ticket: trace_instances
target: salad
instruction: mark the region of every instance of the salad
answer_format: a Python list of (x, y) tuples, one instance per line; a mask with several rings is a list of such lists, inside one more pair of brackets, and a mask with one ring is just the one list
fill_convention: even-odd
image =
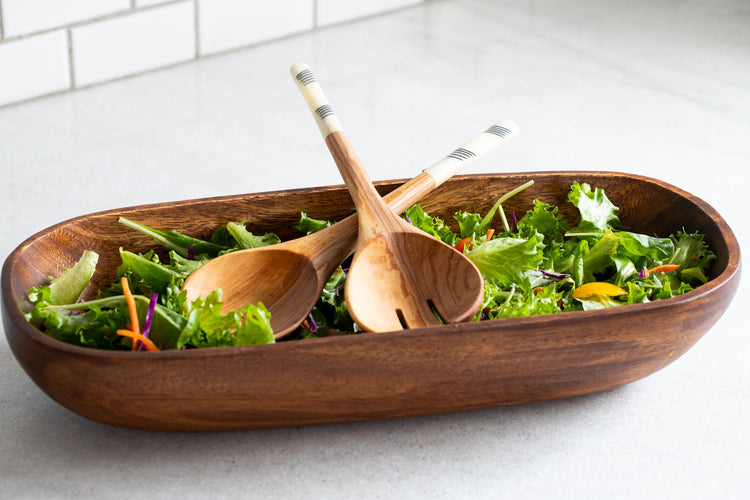
[[(559, 215), (559, 208), (536, 199), (524, 215), (506, 214), (501, 205), (511, 197), (533, 185), (533, 180), (503, 195), (486, 215), (458, 210), (451, 224), (425, 212), (419, 204), (408, 208), (402, 216), (413, 225), (456, 248), (474, 262), (484, 278), (484, 299), (474, 321), (607, 308), (653, 301), (680, 295), (708, 281), (707, 273), (716, 256), (705, 243), (703, 234), (682, 229), (666, 237), (631, 232), (621, 225), (617, 207), (610, 202), (603, 190), (578, 181), (571, 185), (568, 199), (578, 210), (581, 222), (573, 228)], [(269, 312), (261, 302), (222, 315), (221, 289), (191, 302), (181, 288), (186, 278), (204, 263), (228, 252), (280, 243), (276, 234), (255, 235), (246, 228), (247, 220), (218, 227), (207, 241), (169, 230), (154, 229), (122, 217), (119, 222), (154, 239), (168, 251), (168, 262), (162, 262), (154, 250), (142, 254), (120, 249), (121, 264), (115, 282), (98, 292), (93, 300), (79, 301), (79, 297), (94, 275), (99, 255), (86, 250), (76, 264), (46, 285), (30, 289), (27, 294), (34, 307), (25, 317), (53, 338), (79, 346), (119, 350), (161, 350), (274, 343)], [(360, 333), (348, 312), (343, 293), (349, 262), (344, 262), (331, 276), (313, 310), (289, 340)], [(329, 221), (314, 219), (303, 212), (294, 227), (306, 235), (333, 224)]]

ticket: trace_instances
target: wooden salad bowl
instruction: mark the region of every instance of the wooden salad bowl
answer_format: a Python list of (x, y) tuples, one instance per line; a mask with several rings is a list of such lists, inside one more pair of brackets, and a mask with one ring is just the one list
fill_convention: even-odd
[[(703, 200), (663, 182), (641, 176), (607, 172), (535, 172), (455, 176), (421, 202), (427, 212), (450, 220), (457, 209), (486, 213), (499, 196), (533, 178), (535, 185), (503, 204), (507, 213), (521, 214), (533, 206), (533, 198), (557, 205), (567, 221), (576, 222), (576, 209), (565, 200), (574, 180), (603, 188), (620, 211), (621, 222), (633, 231), (664, 236), (679, 230), (703, 232), (716, 257), (708, 283), (676, 298), (609, 309), (458, 324), (379, 334), (363, 334), (281, 342), (269, 345), (151, 352), (116, 352), (77, 347), (50, 338), (26, 321), (27, 291), (72, 266), (86, 248), (101, 254), (94, 282), (85, 293), (89, 299), (94, 288), (112, 283), (119, 263), (119, 246), (141, 253), (157, 246), (148, 238), (117, 223), (120, 215), (157, 228), (172, 229), (205, 238), (219, 225), (252, 217), (252, 232), (275, 232), (284, 239), (300, 236), (290, 226), (303, 210), (315, 218), (338, 220), (350, 213), (352, 202), (343, 185), (220, 197), (125, 208), (82, 216), (45, 229), (22, 243), (7, 259), (2, 269), (2, 314), (8, 341), (18, 361), (41, 389), (64, 406), (92, 420), (117, 426), (158, 431), (214, 431), (339, 423), (453, 412), (574, 396), (602, 391), (636, 381), (670, 364), (700, 339), (726, 310), (740, 281), (740, 252), (738, 242), (723, 218)], [(376, 183), (381, 195), (397, 187), (400, 180)]]

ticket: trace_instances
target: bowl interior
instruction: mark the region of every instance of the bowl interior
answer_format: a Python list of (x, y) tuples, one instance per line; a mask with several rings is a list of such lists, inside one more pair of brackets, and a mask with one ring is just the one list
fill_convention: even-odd
[[(248, 228), (254, 233), (274, 232), (284, 240), (302, 235), (290, 225), (298, 220), (301, 210), (318, 219), (339, 220), (351, 213), (352, 202), (344, 186), (326, 187), (201, 199), (119, 209), (87, 215), (58, 224), (31, 237), (13, 253), (10, 271), (10, 294), (21, 309), (27, 309), (26, 291), (31, 287), (46, 283), (48, 276), (56, 276), (73, 265), (86, 248), (100, 253), (100, 260), (94, 277), (83, 298), (91, 298), (97, 289), (112, 282), (120, 262), (118, 251), (120, 247), (137, 253), (159, 248), (151, 239), (118, 223), (118, 217), (124, 216), (158, 229), (174, 229), (196, 237), (206, 238), (220, 225), (249, 218)], [(604, 172), (536, 172), (519, 174), (472, 175), (455, 177), (426, 197), (420, 204), (429, 214), (443, 218), (456, 229), (453, 214), (459, 209), (485, 214), (501, 195), (529, 180), (536, 181), (533, 186), (508, 200), (503, 207), (510, 220), (514, 214), (519, 218), (532, 206), (534, 198), (559, 207), (564, 218), (573, 228), (578, 221), (577, 209), (566, 199), (573, 181), (585, 182), (604, 189), (610, 200), (619, 208), (621, 222), (633, 231), (664, 236), (682, 229), (689, 232), (700, 231), (707, 235), (707, 241), (718, 257), (711, 271), (711, 278), (716, 278), (726, 269), (730, 256), (725, 235), (710, 207), (700, 200), (667, 184), (643, 177)], [(401, 181), (377, 182), (378, 189), (383, 195), (400, 185)]]

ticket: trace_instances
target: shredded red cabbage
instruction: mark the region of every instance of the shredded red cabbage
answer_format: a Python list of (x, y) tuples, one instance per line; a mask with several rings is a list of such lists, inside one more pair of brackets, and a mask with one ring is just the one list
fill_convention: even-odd
[(148, 337), (156, 307), (156, 305), (158, 298), (158, 294), (152, 293), (150, 296), (149, 306), (147, 310), (144, 322), (144, 326), (142, 332), (141, 332), (144, 337)]
[(188, 246), (188, 259), (191, 260), (195, 260), (195, 249), (192, 247)]
[(312, 313), (308, 314), (308, 318), (310, 326), (310, 330), (312, 333), (316, 333), (318, 326), (313, 317)]
[(544, 276), (548, 278), (553, 279), (556, 281), (559, 281), (563, 279), (567, 278), (571, 276), (570, 274), (560, 273), (554, 273), (539, 269), (538, 271)]

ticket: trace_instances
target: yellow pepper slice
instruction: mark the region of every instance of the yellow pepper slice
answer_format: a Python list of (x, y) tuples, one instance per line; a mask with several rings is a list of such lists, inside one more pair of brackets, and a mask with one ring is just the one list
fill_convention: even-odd
[(592, 282), (581, 285), (572, 292), (572, 298), (583, 298), (597, 295), (600, 296), (615, 296), (627, 294), (628, 292), (613, 284), (604, 282)]

